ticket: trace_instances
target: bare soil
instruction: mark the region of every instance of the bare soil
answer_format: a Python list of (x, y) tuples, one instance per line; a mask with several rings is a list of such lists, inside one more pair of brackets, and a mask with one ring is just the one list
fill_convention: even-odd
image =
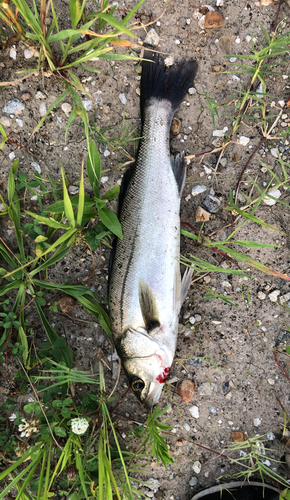
[[(211, 450), (221, 453), (232, 440), (231, 431), (247, 432), (250, 437), (274, 432), (275, 440), (267, 442), (273, 459), (279, 459), (283, 453), (278, 444), (284, 425), (283, 407), (289, 412), (289, 382), (274, 361), (273, 346), (289, 344), (289, 316), (279, 303), (269, 300), (269, 292), (279, 290), (281, 296), (290, 291), (288, 282), (252, 269), (240, 263), (241, 270), (249, 270), (250, 279), (223, 273), (210, 274), (210, 281), (206, 278), (195, 279), (181, 313), (177, 352), (169, 376), (170, 385), (165, 386), (160, 401), (160, 407), (171, 406), (166, 415), (177, 438), (167, 438), (175, 464), (165, 469), (154, 462), (148, 464), (148, 472), (138, 477), (159, 479), (160, 488), (155, 498), (187, 500), (199, 489), (214, 484), (218, 478), (227, 479), (240, 469)], [(216, 8), (214, 0), (207, 2), (220, 12), (224, 20), (222, 28), (201, 31), (193, 14), (203, 4), (199, 1), (159, 2), (147, 0), (142, 11), (152, 17), (142, 17), (144, 23), (157, 18), (166, 10), (155, 28), (160, 38), (158, 51), (174, 55), (175, 60), (196, 58), (200, 66), (194, 85), (196, 93), (188, 94), (176, 114), (182, 123), (180, 135), (171, 137), (171, 147), (174, 154), (184, 150), (186, 155), (196, 155), (213, 150), (213, 130), (232, 126), (233, 107), (221, 108), (214, 128), (204, 93), (215, 98), (219, 104), (232, 101), (231, 91), (249, 85), (249, 75), (239, 75), (241, 82), (231, 79), (232, 75), (221, 72), (230, 69), (223, 55), (225, 43), (227, 51), (233, 55), (247, 53), (253, 49), (245, 38), (250, 35), (263, 40), (264, 36), (258, 22), (262, 23), (268, 33), (272, 32), (277, 12), (277, 1), (267, 7), (253, 1), (225, 0), (224, 5)], [(19, 160), (19, 169), (31, 178), (35, 171), (34, 162), (40, 166), (42, 178), (60, 179), (60, 163), (63, 167), (72, 186), (79, 181), (81, 173), (81, 157), (87, 153), (83, 130), (75, 124), (71, 126), (65, 143), (65, 130), (68, 118), (59, 106), (51, 113), (38, 133), (30, 135), (40, 119), (40, 103), (45, 102), (47, 108), (63, 90), (60, 80), (40, 74), (0, 89), (0, 120), (4, 117), (10, 119), (10, 126), (4, 127), (12, 139), (30, 150), (20, 148), (8, 141), (0, 154), (0, 187), (2, 196), (6, 199), (7, 181), (12, 162), (8, 155), (13, 151)], [(224, 209), (230, 190), (234, 190), (244, 165), (261, 138), (258, 128), (243, 125), (238, 133), (251, 139), (247, 146), (239, 145), (235, 138), (225, 152), (226, 166), (219, 166), (215, 175), (206, 173), (203, 165), (214, 170), (218, 154), (213, 158), (211, 153), (190, 160), (181, 209), (181, 219), (200, 227), (195, 221), (195, 211), (212, 189), (222, 201), (222, 207), (205, 224), (203, 233), (217, 241), (225, 239), (231, 232), (232, 214)], [(91, 75), (81, 70), (76, 71), (93, 99), (89, 115), (99, 128), (114, 127), (107, 135), (120, 135), (123, 116), (131, 131), (137, 125), (136, 136), (140, 133), (139, 78), (134, 62), (111, 63), (102, 60), (92, 63), (101, 73)], [(75, 368), (97, 371), (100, 349), (114, 371), (105, 370), (108, 391), (115, 385), (117, 361), (110, 360), (113, 349), (110, 341), (88, 313), (77, 304), (68, 316), (45, 309), (47, 318), (73, 351)], [(278, 244), (278, 249), (241, 249), (244, 253), (281, 273), (289, 273), (289, 209), (278, 202), (273, 207), (261, 204), (255, 215), (281, 232), (251, 223), (244, 224), (236, 239)], [(100, 258), (98, 249), (94, 253), (99, 269), (92, 277), (93, 263), (90, 253), (85, 246), (76, 247), (59, 263), (49, 270), (48, 280), (57, 283), (83, 283), (93, 290), (105, 307), (110, 249), (104, 248)], [(104, 190), (112, 188), (125, 172), (119, 167), (129, 158), (121, 149), (104, 157), (104, 147), (99, 145), (103, 171), (102, 183)], [(132, 419), (144, 423), (147, 413), (130, 391), (119, 404), (118, 413), (128, 418), (118, 417), (118, 428), (125, 436), (133, 427)], [(23, 54), (25, 47), (21, 42), (16, 48), (16, 61), (9, 57), (9, 48), (1, 51), (0, 78), (5, 81), (17, 79), (16, 71), (29, 68), (36, 64), (36, 59), (26, 60)], [(271, 178), (261, 171), (261, 160), (267, 163), (278, 175), (282, 169), (269, 151), (281, 142), (263, 144), (264, 158), (258, 151), (248, 166), (248, 172), (260, 187)], [(278, 75), (268, 77), (267, 86), (277, 109), (279, 100), (288, 101), (290, 80)], [(217, 265), (222, 257), (181, 237), (181, 253), (185, 256), (192, 254)], [(187, 378), (194, 379), (196, 390), (191, 403), (184, 403), (177, 393), (176, 382)], [(22, 101), (23, 92), (30, 92), (31, 98), (24, 102), (25, 110), (18, 116), (10, 116), (1, 111), (10, 99)], [(13, 230), (7, 218), (1, 218), (0, 236), (15, 250)], [(205, 300), (207, 289), (236, 300), (237, 308), (219, 299)], [(45, 334), (35, 313), (29, 316), (37, 338), (43, 340)], [(115, 394), (119, 402), (128, 386), (122, 371)], [(270, 467), (290, 479), (290, 471), (272, 461)], [(203, 184), (208, 190), (196, 196), (189, 196), (193, 186)], [(249, 195), (253, 184), (245, 176), (240, 189)], [(131, 142), (123, 147), (129, 155), (135, 156), (137, 143)], [(289, 5), (282, 3), (278, 20), (290, 15)], [(119, 2), (119, 9), (131, 9), (136, 1)], [(289, 191), (282, 189), (281, 200), (289, 204)], [(196, 404), (200, 416), (194, 418), (188, 410)], [(122, 443), (130, 448), (135, 445), (128, 436)], [(195, 487), (188, 486), (193, 475), (199, 480)], [(7, 395), (7, 385), (4, 380), (0, 397)], [(200, 315), (193, 328), (188, 318)], [(192, 469), (195, 461), (201, 464), (200, 473)], [(137, 33), (144, 42), (146, 34), (143, 28)], [(6, 376), (6, 365), (1, 367), (2, 381)], [(33, 251), (33, 243), (27, 236), (27, 247)], [(126, 95), (126, 105), (121, 102), (119, 93)], [(26, 208), (33, 208), (33, 201), (26, 200)], [(112, 210), (117, 210), (117, 200), (110, 203)], [(19, 368), (10, 364), (11, 376)], [(40, 100), (35, 97), (39, 90), (45, 96)], [(260, 291), (265, 293), (264, 301), (257, 298)], [(19, 127), (15, 118), (23, 120), (23, 127)], [(53, 294), (46, 293), (46, 298), (54, 301)], [(57, 14), (63, 7), (63, 2), (58, 3)], [(283, 72), (289, 75), (289, 66), (284, 66)], [(86, 179), (86, 193), (90, 194), (89, 184)], [(258, 192), (255, 188), (251, 197), (256, 197)], [(286, 150), (285, 158), (289, 163), (289, 154)], [(205, 448), (198, 448), (194, 443), (202, 444)], [(178, 442), (178, 435), (186, 439)], [(23, 396), (21, 406), (27, 401)]]

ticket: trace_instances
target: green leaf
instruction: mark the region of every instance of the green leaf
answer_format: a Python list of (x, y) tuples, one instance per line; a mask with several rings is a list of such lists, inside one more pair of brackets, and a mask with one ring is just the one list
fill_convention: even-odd
[(89, 146), (89, 153), (87, 157), (87, 171), (90, 183), (92, 188), (94, 188), (94, 184), (98, 187), (101, 175), (101, 163), (99, 154), (95, 144), (93, 140), (92, 140)]
[(71, 410), (70, 412), (69, 408), (65, 407), (64, 406), (61, 410), (61, 415), (65, 418), (70, 418), (71, 414)]
[(80, 227), (81, 227), (82, 223), (84, 208), (84, 200), (85, 196), (84, 189), (84, 177), (83, 166), (82, 164), (82, 169), (80, 185), (79, 192), (79, 203), (77, 213), (77, 226)]
[(66, 437), (66, 432), (65, 428), (61, 427), (55, 427), (54, 430), (55, 434), (60, 437)]
[[(40, 318), (45, 329), (47, 335), (52, 345), (54, 341), (55, 341), (60, 338), (58, 335), (48, 322), (40, 306), (40, 305), (35, 302)], [(71, 350), (66, 346), (62, 346), (64, 347), (59, 348), (60, 351), (67, 367), (71, 368), (73, 359)]]
[(65, 213), (71, 227), (75, 227), (75, 221), (73, 209), (68, 193), (66, 186), (65, 178), (64, 173), (63, 166), (61, 169), (63, 185), (63, 189), (64, 203)]
[(100, 18), (106, 21), (107, 23), (121, 31), (129, 35), (130, 37), (137, 38), (137, 35), (136, 35), (129, 30), (129, 29), (125, 27), (123, 23), (119, 21), (114, 17), (109, 14), (101, 13), (100, 16)]
[(73, 29), (75, 29), (81, 18), (86, 1), (84, 0), (81, 4), (81, 0), (70, 0), (69, 6), (69, 10)]
[(116, 184), (115, 187), (107, 191), (103, 197), (101, 198), (107, 200), (111, 200), (115, 198), (119, 195), (120, 189), (120, 185), (118, 184)]
[(40, 235), (36, 237), (34, 241), (37, 243), (38, 243), (42, 242), (47, 241), (47, 237), (43, 236), (44, 235)]
[(26, 366), (27, 359), (28, 355), (28, 344), (26, 334), (24, 328), (21, 326), (19, 326), (18, 333), (19, 339), (21, 344), (24, 348), (24, 349), (22, 353), (24, 365)]
[(117, 217), (111, 210), (105, 207), (101, 210), (99, 210), (99, 215), (100, 219), (105, 226), (114, 234), (118, 237), (118, 238), (123, 239), (121, 226)]

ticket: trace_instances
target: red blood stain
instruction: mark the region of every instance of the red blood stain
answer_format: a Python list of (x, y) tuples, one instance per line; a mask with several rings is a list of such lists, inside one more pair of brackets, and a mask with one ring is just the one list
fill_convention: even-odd
[(158, 382), (163, 383), (166, 379), (168, 375), (170, 368), (171, 367), (166, 367), (163, 372), (163, 373), (157, 376), (156, 379)]

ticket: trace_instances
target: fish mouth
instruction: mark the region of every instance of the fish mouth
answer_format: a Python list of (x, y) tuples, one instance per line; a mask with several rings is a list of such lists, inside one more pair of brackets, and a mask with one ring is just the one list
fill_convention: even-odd
[(163, 382), (162, 384), (158, 382), (151, 382), (149, 388), (148, 393), (144, 402), (147, 408), (151, 409), (155, 405), (158, 403), (163, 387)]

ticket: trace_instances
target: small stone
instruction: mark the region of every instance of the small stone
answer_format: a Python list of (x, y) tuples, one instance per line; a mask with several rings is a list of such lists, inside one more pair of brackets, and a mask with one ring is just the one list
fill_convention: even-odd
[(11, 120), (9, 118), (5, 117), (1, 117), (0, 119), (0, 123), (4, 126), (2, 127), (10, 127), (11, 125)]
[(258, 427), (261, 423), (261, 419), (259, 418), (255, 418), (254, 421), (254, 426)]
[(101, 177), (100, 181), (103, 185), (104, 184), (108, 181), (109, 177), (107, 176), (102, 176), (104, 177)]
[(264, 292), (260, 291), (259, 291), (257, 295), (260, 300), (265, 300), (266, 296), (266, 294)]
[[(279, 102), (278, 100), (278, 104), (283, 108), (285, 105), (285, 101), (284, 100), (280, 100)], [(288, 100), (287, 103), (287, 107), (289, 107), (288, 104)]]
[(240, 37), (236, 37), (235, 42), (238, 44), (240, 44), (241, 40)]
[(188, 93), (191, 95), (194, 95), (196, 92), (196, 88), (192, 87), (188, 89)]
[(227, 163), (227, 159), (224, 157), (225, 158), (221, 158), (220, 163), (223, 167), (225, 167)]
[(70, 112), (71, 112), (72, 108), (71, 104), (67, 103), (63, 103), (61, 106), (61, 108), (66, 115), (69, 116)]
[(280, 301), (281, 305), (285, 304), (286, 302), (290, 301), (290, 294), (288, 291), (288, 293), (280, 297)]
[(23, 120), (19, 119), (16, 119), (16, 122), (19, 127), (23, 128), (24, 124)]
[(190, 431), (190, 428), (189, 424), (185, 423), (184, 425), (184, 429), (187, 431)]
[(82, 100), (82, 104), (84, 107), (86, 111), (90, 111), (92, 109), (93, 101), (90, 99), (84, 99), (86, 100)]
[(244, 136), (240, 136), (239, 140), (239, 144), (244, 145), (242, 146), (246, 146), (249, 142), (250, 140), (249, 138)]
[(42, 100), (42, 99), (46, 99), (46, 95), (43, 93), (39, 91), (35, 94), (35, 99)]
[(16, 60), (16, 57), (17, 53), (15, 48), (13, 46), (10, 50), (10, 53), (9, 54), (12, 59)]
[(27, 100), (31, 99), (32, 96), (31, 93), (27, 92), (24, 92), (21, 96), (21, 97), (23, 101), (27, 101)]
[(75, 195), (78, 194), (79, 190), (79, 188), (80, 187), (76, 186), (70, 185), (72, 186), (69, 186), (68, 190), (71, 195)]
[(216, 213), (219, 209), (221, 205), (221, 201), (216, 197), (210, 195), (206, 197), (203, 203), (207, 210), (211, 213)]
[(215, 414), (216, 414), (218, 410), (217, 409), (217, 408), (211, 406), (210, 408), (209, 406), (209, 409), (210, 413)]
[(110, 155), (110, 151), (109, 150), (105, 150), (103, 154), (106, 158), (108, 156)]
[(72, 297), (67, 296), (62, 298), (58, 301), (58, 306), (62, 313), (67, 314), (74, 308), (75, 302)]
[(201, 207), (199, 206), (196, 211), (195, 217), (195, 221), (198, 222), (205, 222), (209, 220), (211, 216), (212, 215)]
[(34, 52), (28, 49), (25, 49), (24, 51), (24, 55), (25, 59), (29, 59), (33, 57), (34, 57)]
[(173, 134), (174, 135), (178, 135), (180, 133), (181, 129), (181, 121), (177, 118), (173, 118), (172, 122), (171, 127), (170, 129)]
[(194, 476), (190, 479), (189, 484), (189, 486), (192, 487), (197, 486), (198, 482), (198, 479)]
[(239, 157), (237, 153), (235, 153), (232, 158), (233, 161), (238, 162), (239, 161)]
[(227, 54), (227, 55), (231, 54), (231, 41), (229, 37), (227, 36), (221, 36), (223, 37), (219, 38), (219, 50), (221, 54)]
[(261, 0), (261, 5), (265, 6), (269, 6), (270, 5), (273, 3), (273, 0)]
[[(269, 206), (272, 206), (276, 204), (276, 200), (280, 198), (281, 195), (281, 191), (277, 188), (268, 191), (267, 195), (264, 196), (263, 201), (263, 203)], [(269, 195), (276, 199), (273, 199), (268, 196), (268, 195)]]
[(268, 379), (268, 383), (271, 385), (275, 385), (275, 380), (270, 378)]
[(224, 0), (216, 0), (216, 6), (219, 6), (217, 7), (224, 5)]
[(271, 441), (274, 441), (275, 439), (275, 434), (273, 432), (269, 432), (267, 435), (267, 439)]
[(39, 111), (41, 116), (44, 117), (46, 114), (47, 110), (45, 102), (42, 102), (39, 107)]
[(166, 67), (169, 67), (173, 65), (174, 63), (174, 56), (172, 55), (164, 59), (164, 63)]
[(243, 439), (243, 434), (242, 432), (234, 431), (231, 434), (231, 436), (234, 442), (243, 442), (244, 438)]
[(198, 461), (197, 461), (193, 463), (192, 467), (195, 473), (198, 474), (200, 473), (201, 469), (201, 463)]
[(216, 389), (217, 391), (217, 384), (213, 383), (205, 382), (199, 386), (198, 391), (201, 396), (207, 395), (211, 395)]
[(41, 174), (41, 168), (39, 164), (35, 162), (33, 162), (32, 161), (31, 166), (33, 166), (38, 173)]
[(6, 106), (2, 109), (3, 112), (9, 114), (15, 114), (17, 115), (23, 112), (25, 108), (25, 105), (17, 100), (12, 100), (8, 101)]
[(145, 40), (144, 41), (145, 44), (148, 44), (152, 46), (158, 46), (160, 38), (159, 37), (159, 36), (155, 30), (156, 29), (152, 29), (154, 28), (150, 29), (146, 36)]
[(226, 126), (221, 130), (214, 130), (213, 132), (213, 136), (219, 137), (223, 137), (228, 129), (228, 127)]
[(211, 279), (211, 277), (209, 276), (205, 276), (204, 281), (206, 284), (210, 283)]
[(146, 481), (146, 487), (151, 490), (155, 492), (157, 492), (158, 489), (161, 485), (159, 480), (157, 479), (151, 478)]
[(195, 322), (196, 321), (194, 316), (190, 316), (189, 318), (189, 322), (193, 325)]
[(175, 42), (175, 44), (179, 45), (181, 43), (179, 39), (176, 39)]
[(213, 154), (212, 154), (209, 161), (210, 165), (215, 165), (217, 160), (215, 155)]
[(273, 157), (278, 159), (279, 158), (278, 149), (279, 148), (272, 148), (270, 151), (270, 152)]
[(119, 96), (118, 96), (121, 102), (121, 103), (125, 105), (127, 102), (127, 100), (124, 94), (125, 93), (120, 93)]
[(192, 417), (196, 418), (197, 420), (199, 417), (199, 411), (198, 406), (195, 405), (189, 408), (189, 412), (191, 413)]
[(180, 396), (183, 401), (187, 403), (191, 401), (192, 398), (195, 391), (195, 385), (193, 381), (189, 380), (184, 380), (179, 383), (177, 388), (179, 396)]
[(10, 152), (12, 153), (8, 153), (10, 154), (8, 155), (10, 160), (13, 160), (15, 157), (15, 153), (14, 152)]
[(201, 193), (207, 190), (206, 186), (202, 185), (197, 185), (193, 187), (191, 192), (192, 196), (196, 196)]
[(210, 11), (206, 13), (204, 22), (205, 28), (209, 29), (209, 28), (213, 29), (214, 28), (220, 28), (223, 24), (223, 18), (221, 14), (219, 12), (215, 11)]

